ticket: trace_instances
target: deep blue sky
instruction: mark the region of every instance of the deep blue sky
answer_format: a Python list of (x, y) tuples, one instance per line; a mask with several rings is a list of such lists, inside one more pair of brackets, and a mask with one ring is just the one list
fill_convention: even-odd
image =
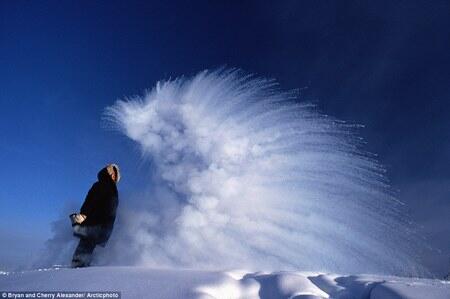
[[(41, 240), (50, 235), (50, 222), (57, 219), (67, 201), (81, 203), (100, 166), (110, 161), (119, 162), (125, 174), (121, 186), (121, 192), (131, 192), (144, 175), (137, 151), (118, 134), (101, 129), (101, 111), (120, 97), (142, 93), (159, 79), (193, 74), (201, 70), (225, 65), (240, 68), (263, 76), (276, 78), (284, 89), (302, 88), (302, 98), (315, 102), (324, 113), (367, 126), (359, 132), (368, 142), (366, 149), (379, 155), (379, 159), (388, 169), (388, 175), (401, 200), (407, 203), (414, 220), (420, 224), (431, 245), (441, 250), (426, 259), (426, 263), (437, 273), (445, 273), (450, 267), (450, 2), (378, 1), (281, 1), (268, 5), (261, 2), (219, 1), (172, 3), (93, 1), (0, 1), (0, 211), (0, 239), (22, 238)], [(2, 248), (0, 252), (4, 257), (11, 255)]]

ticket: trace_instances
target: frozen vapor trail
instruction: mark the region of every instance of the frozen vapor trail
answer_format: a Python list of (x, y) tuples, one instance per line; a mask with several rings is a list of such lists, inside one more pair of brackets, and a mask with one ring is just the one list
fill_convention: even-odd
[(282, 92), (275, 81), (255, 77), (238, 70), (222, 70), (204, 71), (192, 77), (158, 82), (157, 86), (140, 97), (119, 101), (105, 110), (105, 116), (110, 124), (140, 146), (143, 154), (151, 159), (151, 169), (154, 179), (147, 184), (152, 192), (139, 198), (140, 208), (123, 214), (124, 220), (111, 244), (113, 248), (109, 254), (105, 251), (101, 257), (104, 263), (130, 263), (138, 265), (187, 267), (208, 269), (239, 268), (274, 270), (293, 269), (331, 271), (343, 273), (385, 273), (398, 274), (413, 273), (416, 269), (411, 233), (399, 202), (393, 197), (384, 175), (384, 169), (368, 154), (362, 151), (362, 141), (355, 133), (355, 126), (321, 114), (311, 104), (300, 101), (294, 91)]

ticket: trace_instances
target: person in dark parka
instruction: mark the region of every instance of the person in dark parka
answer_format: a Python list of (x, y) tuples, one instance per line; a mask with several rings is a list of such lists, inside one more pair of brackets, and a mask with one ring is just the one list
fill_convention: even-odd
[(98, 172), (98, 181), (93, 184), (86, 197), (79, 214), (74, 214), (70, 215), (72, 222), (74, 236), (80, 238), (79, 243), (74, 253), (72, 260), (72, 267), (85, 267), (90, 265), (93, 251), (97, 245), (104, 247), (109, 239), (114, 225), (118, 203), (118, 191), (116, 185), (120, 178), (120, 174), (118, 166), (114, 164), (109, 164)]

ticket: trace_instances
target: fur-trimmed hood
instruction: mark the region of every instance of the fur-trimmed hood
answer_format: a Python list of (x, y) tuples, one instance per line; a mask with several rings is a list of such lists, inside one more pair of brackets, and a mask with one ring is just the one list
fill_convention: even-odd
[(103, 168), (98, 172), (97, 177), (99, 181), (109, 181), (114, 182), (111, 178), (111, 177), (110, 173), (114, 171), (117, 179), (115, 183), (119, 182), (120, 178), (120, 171), (118, 165), (114, 164), (109, 164)]

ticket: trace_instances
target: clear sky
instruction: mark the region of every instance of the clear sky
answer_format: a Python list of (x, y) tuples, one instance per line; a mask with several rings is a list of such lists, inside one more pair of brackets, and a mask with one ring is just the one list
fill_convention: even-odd
[[(300, 88), (303, 99), (314, 101), (324, 113), (367, 126), (359, 132), (368, 142), (366, 149), (379, 155), (379, 159), (388, 169), (388, 176), (400, 199), (408, 205), (414, 220), (421, 225), (429, 243), (440, 250), (425, 262), (438, 273), (444, 273), (450, 266), (450, 35), (450, 2), (378, 1), (335, 2), (325, 1), (278, 1), (268, 5), (258, 1), (231, 1), (179, 2), (164, 1), (160, 3), (124, 1), (0, 1), (0, 211), (0, 240), (42, 240), (50, 235), (50, 222), (57, 218), (68, 201), (81, 203), (99, 168), (110, 160), (121, 164), (124, 174), (120, 192), (129, 192), (145, 180), (138, 151), (120, 135), (102, 128), (101, 116), (103, 109), (119, 98), (141, 93), (160, 79), (193, 74), (200, 70), (222, 66), (238, 67), (262, 76), (277, 78), (283, 89)], [(9, 255), (3, 246), (0, 255)]]

